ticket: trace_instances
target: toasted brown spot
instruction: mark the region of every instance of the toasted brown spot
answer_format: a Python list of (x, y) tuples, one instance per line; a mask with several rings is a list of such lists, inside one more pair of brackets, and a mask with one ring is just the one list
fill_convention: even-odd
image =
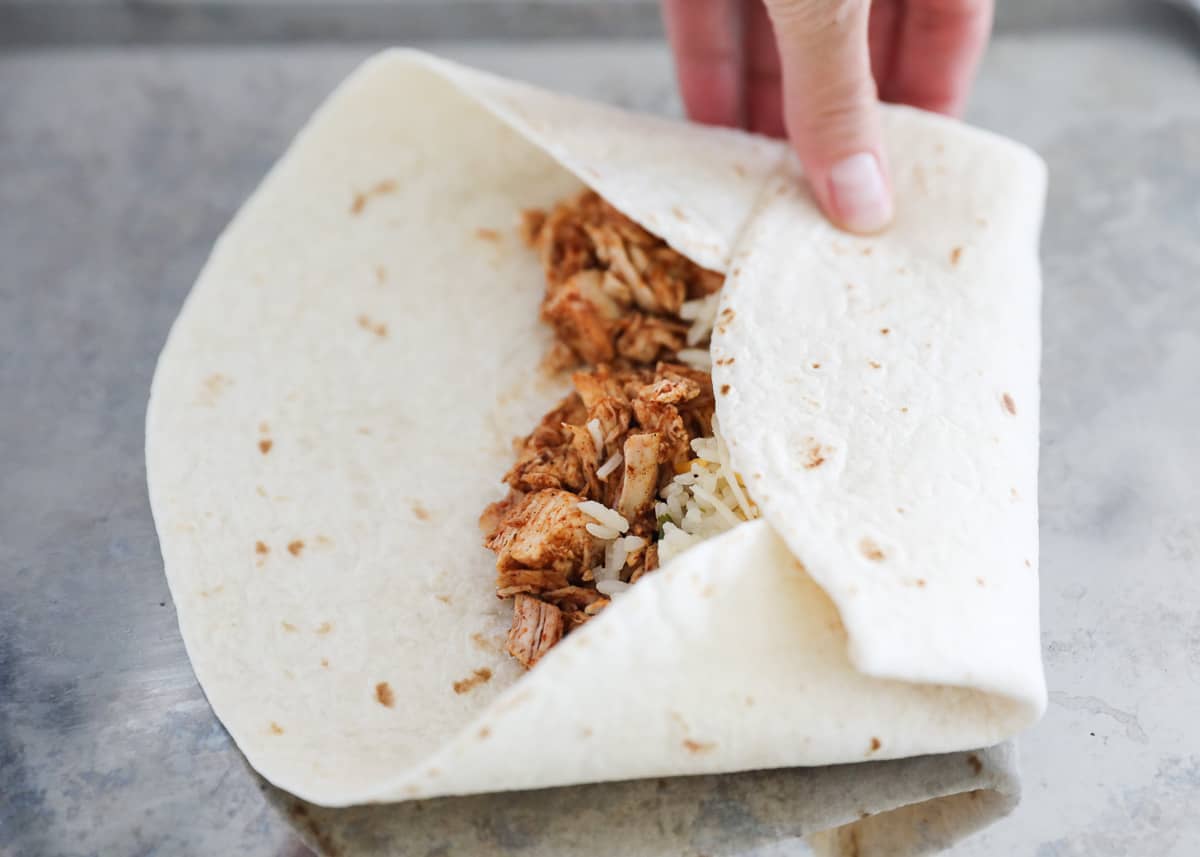
[(917, 588), (924, 588), (926, 585), (926, 580), (919, 578), (915, 581)]
[(592, 728), (588, 727), (583, 727), (580, 731), (581, 737), (590, 737), (594, 734)]
[(1030, 560), (1026, 559), (1025, 561), (1024, 559), (1024, 563), (1027, 568), (1032, 568), (1032, 565)]
[(1007, 392), (1002, 395), (1002, 400), (1005, 410), (1012, 415), (1016, 415), (1016, 408), (1015, 403), (1011, 395)]
[(262, 541), (257, 541), (255, 544), (255, 553), (264, 555), (269, 553), (269, 546)]
[(962, 248), (956, 246), (951, 250), (949, 258), (952, 265), (956, 265), (959, 263), (962, 253)]
[(413, 513), (416, 518), (422, 521), (426, 521), (430, 520), (430, 514), (418, 501), (413, 501), (411, 504), (411, 508)]
[(746, 696), (744, 701), (747, 707), (753, 707), (755, 704), (755, 699), (751, 696)]
[(270, 429), (268, 423), (264, 421), (265, 422), (260, 422), (258, 429), (260, 433), (268, 433)]
[(321, 667), (325, 668), (329, 668), (329, 662), (327, 658), (321, 658), (320, 663)]
[(500, 241), (502, 236), (497, 230), (491, 228), (481, 227), (476, 229), (475, 233), (478, 238), (485, 241), (494, 242)]
[(715, 587), (711, 584), (707, 584), (701, 591), (700, 595), (704, 598), (710, 598), (715, 592)]
[(269, 453), (273, 446), (273, 441), (270, 439), (263, 439), (258, 442), (258, 447), (261, 453), (265, 455)]
[(208, 597), (219, 593), (224, 590), (224, 585), (222, 584), (217, 586), (210, 590), (201, 590), (199, 594), (203, 597)]
[(807, 450), (807, 456), (804, 465), (805, 469), (814, 469), (821, 466), (826, 460), (826, 452), (820, 444), (815, 441), (811, 441)]
[(269, 724), (269, 730), (270, 734), (276, 735), (280, 735), (284, 734), (284, 730), (279, 724), (272, 720)]
[(735, 357), (727, 357), (716, 360), (717, 365), (732, 365), (735, 361)]
[(446, 604), (452, 604), (452, 599), (450, 595), (442, 594), (435, 595), (436, 599)]
[(215, 373), (204, 379), (203, 384), (205, 388), (211, 395), (215, 396), (222, 392), (226, 386), (232, 383), (232, 379), (220, 373)]
[(488, 681), (492, 676), (492, 671), (487, 668), (480, 668), (473, 671), (472, 675), (464, 679), (457, 681), (452, 684), (452, 688), (456, 694), (460, 694), (467, 693), (475, 687)]
[(294, 632), (297, 630), (296, 626), (289, 622), (285, 620), (281, 622), (281, 626), (285, 632)]
[(322, 635), (328, 634), (332, 631), (333, 627), (331, 623), (327, 621), (320, 624), (315, 630), (315, 633)]
[(721, 319), (728, 323), (735, 319), (736, 313), (732, 308), (726, 307), (721, 311), (720, 315)]
[(868, 361), (871, 368), (877, 369), (881, 368), (881, 363), (877, 361)]
[(900, 412), (903, 413), (908, 413), (909, 410), (907, 406), (904, 406), (900, 408)]
[(729, 384), (723, 384), (720, 389), (720, 394), (724, 395), (728, 394), (731, 388)]
[(881, 328), (879, 332), (883, 335), (888, 335), (890, 332), (890, 328)]
[(814, 369), (814, 370), (822, 368), (821, 367), (821, 363), (817, 362), (813, 362), (810, 367)]
[(367, 315), (360, 315), (357, 319), (357, 323), (361, 328), (370, 332), (381, 338), (386, 338), (388, 334), (388, 329), (386, 323), (375, 323)]
[(377, 283), (381, 285), (387, 281), (387, 271), (385, 267), (379, 264), (375, 269), (375, 275)]
[(905, 509), (902, 507), (896, 507), (896, 512), (901, 515), (905, 514)]
[(968, 755), (966, 759), (967, 763), (972, 770), (973, 774), (978, 775), (980, 774), (983, 768), (983, 764), (976, 754), (973, 753)]
[(976, 582), (978, 586), (983, 587), (987, 584), (982, 577), (976, 577)]
[(287, 545), (288, 552), (295, 556), (299, 556), (304, 547), (304, 542), (301, 540), (294, 540)]
[(872, 255), (873, 251), (873, 247), (869, 246), (862, 248), (861, 253), (862, 256), (868, 256)]
[(373, 197), (393, 192), (395, 191), (397, 186), (395, 181), (390, 179), (381, 181), (371, 188), (364, 192), (355, 192), (353, 200), (350, 209), (351, 213), (355, 215), (361, 214), (369, 200)]
[(486, 739), (491, 735), (491, 731), (489, 727), (484, 726), (479, 729), (478, 736), (481, 739)]
[(372, 433), (369, 427), (359, 427), (356, 432), (361, 435), (368, 436)]
[(375, 689), (375, 696), (378, 702), (385, 707), (391, 708), (394, 704), (394, 694), (387, 682), (381, 682), (376, 684)]
[(479, 649), (489, 651), (494, 651), (495, 647), (483, 634), (476, 632), (471, 635), (471, 639)]
[(323, 546), (329, 546), (333, 544), (333, 541), (327, 536), (318, 534), (315, 539), (316, 543)]
[(882, 745), (880, 739), (876, 737), (872, 737), (870, 743), (870, 751), (874, 752), (880, 749)]
[(671, 211), (674, 216), (681, 221), (687, 222), (687, 218), (683, 211), (677, 206), (672, 206)]
[(701, 742), (690, 739), (683, 739), (682, 746), (690, 752), (696, 754), (708, 752), (716, 748), (716, 744), (712, 742)]
[(859, 542), (859, 547), (861, 554), (869, 560), (877, 562), (886, 559), (885, 554), (879, 546), (875, 542), (868, 538), (864, 538)]

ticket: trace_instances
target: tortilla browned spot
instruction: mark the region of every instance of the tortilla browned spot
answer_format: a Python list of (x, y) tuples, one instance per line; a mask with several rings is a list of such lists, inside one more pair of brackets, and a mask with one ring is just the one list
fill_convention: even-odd
[(304, 542), (301, 540), (294, 540), (287, 545), (288, 552), (295, 556), (299, 556), (304, 547)]
[(482, 240), (492, 242), (498, 242), (501, 238), (500, 233), (494, 229), (484, 227), (480, 227), (475, 230), (476, 237)]
[(255, 548), (255, 553), (264, 555), (269, 552), (269, 548), (267, 544), (262, 541), (256, 541)]
[(375, 685), (375, 695), (378, 702), (385, 707), (391, 708), (394, 704), (394, 695), (388, 683), (386, 682), (381, 682)]
[(430, 518), (430, 513), (417, 501), (413, 501), (411, 506), (414, 516), (421, 521), (428, 521)]
[(885, 554), (879, 546), (875, 542), (868, 538), (863, 538), (859, 544), (860, 551), (865, 558), (877, 562), (886, 559)]
[(1012, 415), (1016, 415), (1016, 409), (1015, 402), (1010, 394), (1006, 392), (1003, 395), (1002, 399), (1005, 410)]
[(327, 621), (322, 623), (316, 628), (315, 633), (321, 635), (325, 635), (332, 631), (333, 625)]
[(284, 734), (284, 729), (278, 724), (274, 721), (271, 721), (269, 725), (269, 732), (274, 735), (280, 735)]
[(953, 265), (957, 265), (960, 260), (962, 252), (962, 247), (954, 247), (950, 254), (950, 263)]
[(281, 626), (285, 632), (294, 632), (297, 630), (295, 625), (285, 620), (281, 622)]
[(881, 747), (881, 743), (880, 739), (876, 737), (872, 737), (870, 744), (870, 750), (873, 752), (879, 750)]
[(356, 192), (349, 211), (354, 215), (361, 214), (367, 203), (372, 197), (389, 193), (395, 191), (397, 186), (395, 180), (383, 180), (365, 192)]
[(478, 685), (485, 683), (491, 679), (492, 675), (492, 671), (487, 668), (480, 668), (473, 671), (471, 676), (453, 683), (452, 688), (456, 694), (462, 694), (468, 692)]
[(388, 329), (386, 324), (373, 322), (367, 315), (358, 315), (357, 322), (361, 328), (370, 332), (381, 338), (386, 338), (388, 334)]
[(700, 742), (689, 739), (685, 739), (681, 742), (683, 747), (692, 753), (701, 753), (708, 752), (716, 748), (716, 744), (711, 742)]
[(258, 442), (258, 448), (263, 455), (268, 454), (272, 448), (274, 442), (270, 439), (263, 439)]

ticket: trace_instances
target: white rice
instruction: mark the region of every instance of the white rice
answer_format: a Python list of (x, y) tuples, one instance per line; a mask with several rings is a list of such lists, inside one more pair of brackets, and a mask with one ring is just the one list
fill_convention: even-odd
[(712, 367), (711, 357), (710, 353), (707, 349), (691, 348), (686, 348), (678, 350), (677, 357), (681, 362), (695, 369), (705, 371), (710, 371)]
[(596, 501), (587, 500), (578, 503), (578, 510), (591, 517), (604, 526), (615, 530), (622, 534), (629, 530), (629, 522), (616, 511)]
[(715, 325), (719, 305), (720, 293), (719, 291), (702, 298), (685, 302), (681, 305), (679, 313), (680, 318), (693, 322), (686, 336), (688, 346), (695, 346), (709, 337)]
[(604, 447), (603, 435), (599, 420), (594, 418), (586, 424), (598, 456), (602, 452)]
[(663, 534), (658, 546), (660, 564), (665, 564), (673, 557), (702, 541), (758, 516), (758, 510), (749, 499), (731, 466), (727, 448), (714, 417), (712, 437), (694, 439), (691, 446), (697, 457), (690, 462), (688, 471), (678, 475), (660, 492), (660, 501), (656, 503), (655, 509)]
[(597, 591), (604, 595), (611, 597), (625, 592), (631, 585), (616, 579), (605, 579), (597, 582), (596, 587)]
[(609, 475), (611, 475), (622, 462), (623, 458), (622, 453), (616, 452), (598, 468), (596, 472), (597, 477), (601, 480), (606, 480)]
[(613, 528), (592, 522), (589, 522), (585, 525), (588, 532), (597, 538), (604, 540), (611, 540), (618, 537), (619, 532)]

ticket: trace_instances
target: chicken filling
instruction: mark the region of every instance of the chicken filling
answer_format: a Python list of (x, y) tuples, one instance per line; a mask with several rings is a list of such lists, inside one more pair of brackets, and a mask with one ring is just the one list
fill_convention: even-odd
[(504, 478), (508, 496), (485, 509), (480, 519), (486, 546), (496, 553), (497, 595), (515, 603), (507, 651), (528, 668), (560, 639), (606, 607), (615, 596), (691, 544), (758, 514), (730, 463), (715, 423), (715, 398), (708, 366), (708, 347), (723, 276), (698, 266), (616, 210), (594, 192), (586, 191), (546, 211), (524, 213), (524, 238), (540, 256), (547, 284), (540, 315), (556, 332), (553, 368), (573, 368), (573, 389), (517, 446), (517, 461)]

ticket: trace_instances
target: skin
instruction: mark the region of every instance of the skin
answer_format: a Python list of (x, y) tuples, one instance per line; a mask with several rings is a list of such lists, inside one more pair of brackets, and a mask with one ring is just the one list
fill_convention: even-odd
[(868, 233), (886, 228), (893, 210), (877, 100), (900, 103), (954, 116), (961, 115), (990, 33), (993, 9), (991, 0), (663, 0), (664, 15), (685, 108), (693, 121), (739, 127), (771, 136), (788, 138), (800, 158), (819, 204), (834, 223), (851, 232)]

